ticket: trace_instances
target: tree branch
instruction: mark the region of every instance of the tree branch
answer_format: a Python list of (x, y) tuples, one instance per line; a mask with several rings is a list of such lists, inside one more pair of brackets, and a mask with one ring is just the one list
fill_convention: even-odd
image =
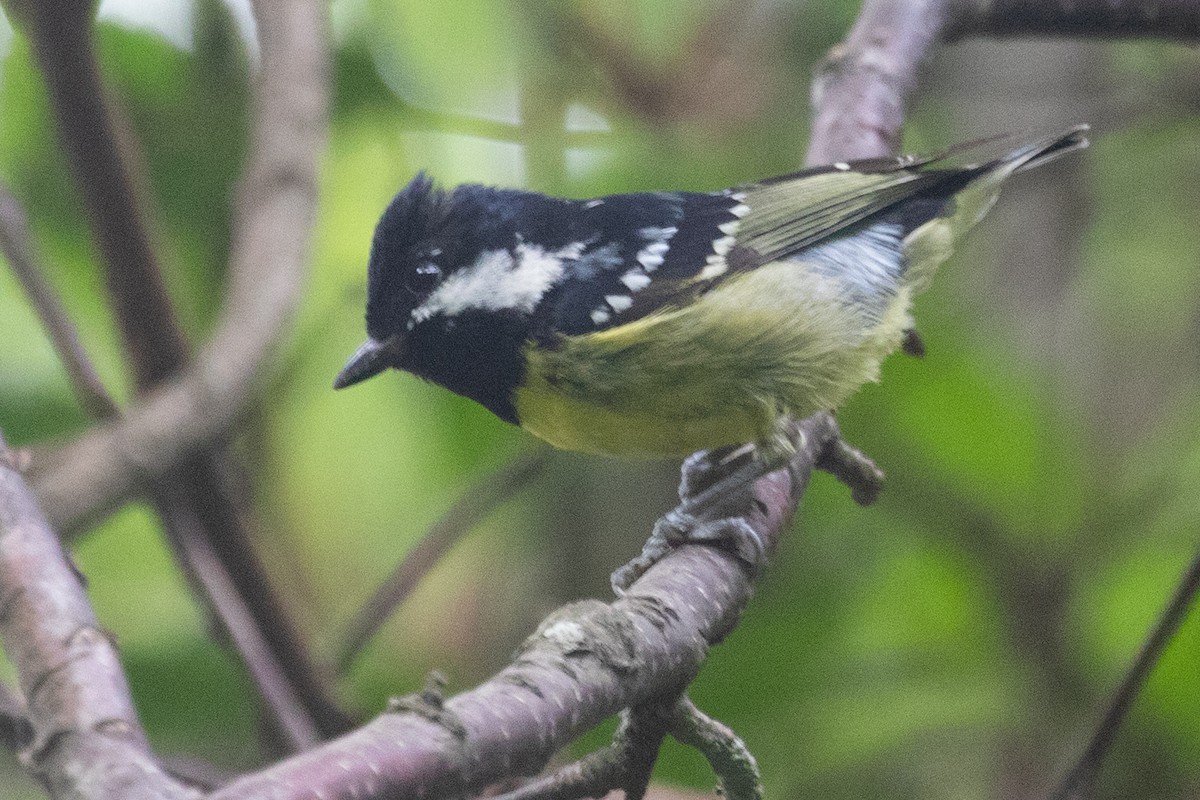
[(915, 85), (917, 70), (940, 34), (945, 12), (943, 0), (865, 0), (861, 13), (844, 41), (831, 49), (817, 70), (812, 89), (814, 116), (806, 165), (830, 164), (836, 161), (884, 156), (897, 153), (907, 96)]
[(170, 779), (154, 761), (132, 704), (128, 687), (112, 642), (95, 617), (82, 584), (53, 530), (46, 524), (20, 474), (0, 458), (0, 633), (6, 654), (16, 668), (34, 738), (21, 755), (27, 767), (55, 797), (150, 799), (191, 798), (197, 796)]
[(163, 283), (162, 274), (151, 247), (130, 164), (120, 148), (121, 138), (108, 112), (92, 34), (92, 4), (83, 2), (38, 2), (34, 0), (6, 0), (32, 43), (34, 54), (45, 79), (63, 148), (74, 174), (97, 243), (103, 258), (105, 278), (126, 351), (131, 354), (138, 387), (144, 390), (179, 370), (187, 358), (187, 347)]
[(865, 0), (861, 13), (844, 41), (830, 50), (817, 72), (813, 86), (814, 119), (806, 163), (812, 165), (894, 154), (899, 148), (906, 98), (916, 84), (917, 71), (938, 39), (950, 41), (975, 35), (1148, 36), (1186, 41), (1200, 39), (1200, 6), (1193, 0), (997, 0), (981, 3), (974, 0)]
[(0, 248), (17, 277), (48, 334), (57, 354), (63, 365), (77, 400), (88, 415), (95, 419), (108, 419), (118, 415), (118, 407), (105, 388), (79, 339), (78, 332), (54, 290), (35, 259), (25, 211), (6, 186), (0, 184)]
[(1186, 42), (1200, 40), (1200, 6), (1193, 0), (1022, 0), (947, 0), (943, 36), (948, 42), (969, 36), (1072, 36), (1095, 38), (1130, 38), (1151, 37)]
[(264, 18), (279, 22), (261, 26), (263, 60), (251, 153), (239, 192), (226, 300), (213, 335), (185, 373), (147, 394), (128, 411), (123, 421), (95, 427), (38, 467), (33, 482), (49, 519), (58, 530), (71, 531), (111, 511), (126, 498), (138, 492), (148, 478), (162, 475), (186, 455), (226, 438), (261, 385), (268, 357), (276, 351), (300, 298), (306, 272), (309, 236), (316, 205), (317, 161), (325, 143), (328, 63), (323, 17), (317, 4), (263, 0)]
[[(614, 602), (584, 601), (564, 607), (547, 618), (523, 646), (515, 661), (491, 680), (446, 702), (436, 714), (388, 713), (341, 738), (236, 781), (212, 796), (221, 800), (268, 796), (281, 800), (321, 792), (330, 798), (375, 795), (419, 796), (431, 800), (477, 790), (504, 776), (537, 772), (557, 749), (619, 710), (673, 697), (694, 678), (710, 647), (731, 632), (752, 592), (752, 581), (745, 566), (733, 555), (710, 546), (684, 545), (667, 554)], [(825, 413), (801, 422), (807, 440), (788, 469), (772, 473), (758, 481), (746, 519), (772, 551), (798, 502), (817, 459), (837, 434), (837, 424)]]

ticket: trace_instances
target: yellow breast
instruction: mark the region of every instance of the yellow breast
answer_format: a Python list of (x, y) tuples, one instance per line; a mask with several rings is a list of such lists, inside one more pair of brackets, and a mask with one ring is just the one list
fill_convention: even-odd
[(863, 383), (877, 378), (880, 361), (898, 346), (908, 319), (909, 291), (901, 289), (882, 319), (870, 318), (847, 300), (839, 285), (796, 262), (778, 262), (730, 280), (683, 309), (660, 312), (612, 329), (565, 339), (556, 350), (527, 348), (528, 375), (514, 398), (520, 423), (529, 431), (562, 449), (631, 456), (666, 456), (766, 439), (780, 413), (798, 417), (838, 406)]

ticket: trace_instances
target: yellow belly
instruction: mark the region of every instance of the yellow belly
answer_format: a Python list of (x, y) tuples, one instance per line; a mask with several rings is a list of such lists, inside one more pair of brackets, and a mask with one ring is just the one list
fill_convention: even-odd
[(880, 361), (897, 347), (908, 325), (909, 291), (902, 289), (882, 319), (870, 319), (843, 296), (835, 283), (795, 262), (781, 262), (731, 280), (684, 309), (672, 310), (593, 334), (569, 338), (556, 350), (527, 350), (529, 369), (525, 385), (514, 394), (521, 426), (561, 449), (631, 456), (667, 456), (768, 438), (780, 413), (800, 418), (819, 410), (835, 408), (863, 383), (877, 378)]

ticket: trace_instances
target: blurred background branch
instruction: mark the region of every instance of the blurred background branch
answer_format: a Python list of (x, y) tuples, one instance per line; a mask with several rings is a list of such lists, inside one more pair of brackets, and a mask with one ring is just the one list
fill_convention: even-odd
[(77, 330), (34, 256), (26, 212), (7, 187), (0, 186), (0, 248), (41, 320), (69, 379), (77, 400), (89, 416), (96, 420), (118, 416), (118, 407), (100, 379), (79, 338)]
[[(244, 522), (233, 476), (239, 470), (222, 448), (229, 429), (213, 429), (211, 441), (194, 442), (154, 469), (147, 470), (140, 452), (118, 445), (136, 440), (143, 409), (135, 406), (126, 416), (108, 421), (109, 443), (97, 443), (107, 455), (124, 449), (127, 490), (148, 493), (186, 572), (221, 629), (226, 632), (264, 697), (264, 710), (289, 750), (313, 743), (316, 729), (333, 732), (346, 726), (290, 616), (273, 591)], [(140, 209), (138, 169), (131, 166), (134, 136), (114, 128), (93, 45), (90, 10), (86, 4), (13, 5), (32, 41), (46, 82), (60, 135), (102, 255), (109, 293), (139, 396), (145, 396), (183, 368), (188, 357)], [(323, 82), (321, 13), (311, 9), (272, 9), (268, 3), (260, 20), (265, 66), (261, 81), (261, 118), (257, 146), (271, 150), (252, 157), (240, 209), (250, 216), (289, 202), (288, 193), (307, 193), (310, 206), (316, 190), (311, 180), (305, 185), (302, 170), (313, 171), (321, 143), (319, 123), (324, 111), (311, 93)], [(76, 500), (93, 496), (80, 474), (116, 478), (114, 466), (81, 463), (69, 452), (59, 454), (68, 496)], [(238, 350), (225, 358), (243, 357), (257, 328), (264, 358), (286, 330), (283, 323), (260, 329), (261, 320), (233, 316)], [(311, 218), (302, 211), (282, 233), (303, 244)], [(294, 253), (295, 278), (287, 279), (293, 306), (298, 299), (305, 254)], [(189, 422), (172, 414), (158, 442), (173, 442)], [(240, 398), (224, 394), (230, 384), (208, 387), (212, 394), (237, 408), (250, 400), (248, 391)], [(212, 596), (208, 590), (231, 580), (245, 604), (231, 603), (227, 593)], [(62, 510), (44, 488), (56, 480), (53, 463), (42, 487), (45, 507)], [(205, 417), (203, 398), (194, 396), (186, 407)], [(296, 122), (313, 126), (308, 138), (295, 139)], [(272, 275), (282, 274), (273, 259), (260, 252)], [(244, 412), (232, 411), (223, 423), (230, 426)], [(199, 563), (191, 559), (197, 552), (213, 556)], [(261, 284), (245, 287), (257, 295), (266, 287)], [(41, 302), (43, 316), (57, 309)], [(238, 647), (250, 642), (261, 645), (249, 650)], [(95, 507), (81, 513), (94, 517)]]

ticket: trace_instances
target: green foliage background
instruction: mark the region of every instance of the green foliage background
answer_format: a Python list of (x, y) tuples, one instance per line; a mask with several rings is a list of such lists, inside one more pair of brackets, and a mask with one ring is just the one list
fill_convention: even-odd
[[(1196, 548), (1200, 505), (1200, 230), (1196, 225), (1200, 168), (1195, 92), (1200, 56), (1178, 45), (1003, 41), (940, 49), (915, 101), (905, 146), (918, 151), (1000, 131), (1095, 122), (1094, 148), (1015, 183), (916, 308), (929, 355), (921, 361), (899, 357), (839, 415), (846, 434), (890, 473), (880, 504), (863, 510), (828, 476), (815, 478), (797, 524), (739, 628), (713, 655), (692, 691), (698, 704), (739, 731), (759, 758), (770, 797), (1012, 798), (1048, 785), (1063, 772)], [(255, 530), (278, 583), (320, 653), (330, 654), (343, 623), (403, 553), (473, 479), (536, 443), (468, 402), (398, 373), (336, 395), (329, 382), (363, 335), (364, 266), (374, 222), (393, 193), (421, 168), (443, 181), (519, 185), (576, 196), (655, 188), (710, 189), (798, 168), (804, 154), (811, 67), (852, 23), (857, 3), (755, 4), (743, 15), (716, 1), (592, 0), (561, 4), (491, 0), (346, 0), (333, 3), (336, 95), (309, 289), (294, 334), (262, 381), (269, 388), (234, 446), (252, 476)], [(654, 518), (672, 504), (676, 466), (554, 454), (545, 475), (481, 526), (432, 572), (340, 688), (344, 699), (368, 715), (439, 668), (459, 691), (491, 675), (547, 611), (577, 596), (607, 596), (607, 573), (637, 551)], [(220, 306), (234, 186), (244, 152), (253, 52), (226, 6), (203, 0), (137, 23), (103, 12), (98, 32), (106, 78), (145, 161), (144, 184), (172, 295), (194, 343), (202, 341)], [(117, 634), (140, 708), (160, 752), (197, 754), (233, 769), (257, 764), (255, 708), (236, 664), (212, 642), (147, 509), (133, 503), (80, 541), (75, 551), (102, 620)], [(91, 244), (26, 42), (0, 25), (0, 176), (28, 206), (39, 252), (110, 389), (127, 399), (129, 383)], [(1190, 620), (1147, 686), (1101, 782), (1100, 797), (1192, 797), (1200, 788), (1200, 620)], [(0, 272), (0, 427), (12, 444), (34, 446), (73, 435), (87, 426), (39, 324), (7, 269)], [(546, 20), (577, 14), (623, 53), (606, 68)], [(663, 782), (705, 791), (713, 780), (698, 756), (671, 746), (655, 774)], [(5, 796), (37, 796), (9, 757)], [(655, 91), (636, 96), (613, 79), (617, 62)], [(603, 741), (603, 731), (578, 744), (579, 753)]]

